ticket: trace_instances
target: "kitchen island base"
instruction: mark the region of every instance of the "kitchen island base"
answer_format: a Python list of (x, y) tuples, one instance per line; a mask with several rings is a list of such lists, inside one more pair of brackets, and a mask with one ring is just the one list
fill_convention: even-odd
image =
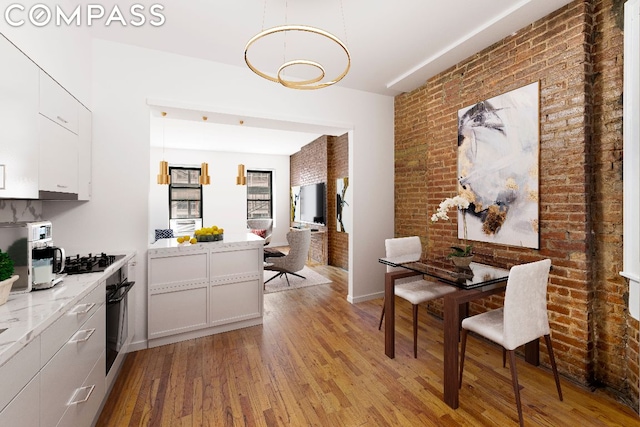
[(172, 239), (164, 239), (153, 244), (148, 251), (149, 284), (148, 307), (148, 348), (154, 347), (246, 327), (262, 324), (263, 308), (263, 240), (248, 232), (247, 235), (225, 235), (225, 241), (181, 246)]

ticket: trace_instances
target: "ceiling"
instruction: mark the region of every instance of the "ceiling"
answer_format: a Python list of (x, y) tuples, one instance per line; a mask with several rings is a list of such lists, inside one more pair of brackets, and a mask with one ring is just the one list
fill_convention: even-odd
[[(313, 26), (333, 34), (344, 42), (352, 56), (348, 74), (336, 86), (392, 96), (420, 87), (427, 79), (567, 4), (572, 0), (461, 0), (439, 1), (411, 0), (382, 1), (362, 0), (233, 0), (190, 0), (178, 2), (162, 2), (165, 22), (162, 26), (92, 26), (95, 37), (218, 62), (245, 68), (244, 53), (247, 42), (260, 31), (284, 24)], [(347, 65), (345, 53), (325, 37), (300, 32), (296, 33), (278, 33), (256, 42), (249, 51), (249, 59), (260, 69), (273, 76), (284, 61), (299, 58), (320, 62), (325, 68), (327, 76), (323, 81), (331, 80), (343, 71)], [(249, 140), (257, 137), (249, 126), (224, 125), (208, 119), (210, 138), (221, 132), (219, 140), (236, 140), (246, 133)], [(280, 135), (274, 130), (270, 136), (289, 141), (287, 152), (312, 141), (318, 133), (293, 131)], [(286, 69), (288, 79), (311, 78), (312, 68), (297, 66)], [(175, 128), (202, 137), (203, 132), (174, 120)], [(142, 0), (137, 2), (146, 6), (160, 2)], [(274, 146), (263, 139), (262, 148)], [(197, 140), (189, 138), (191, 145), (197, 146)], [(171, 137), (164, 142), (168, 146), (173, 143)], [(199, 118), (189, 124), (202, 124)], [(185, 145), (185, 138), (181, 138), (181, 146)]]

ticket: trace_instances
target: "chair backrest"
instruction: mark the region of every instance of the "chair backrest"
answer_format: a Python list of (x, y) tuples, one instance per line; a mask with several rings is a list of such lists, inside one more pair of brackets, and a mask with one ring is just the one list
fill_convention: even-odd
[(503, 326), (504, 330), (504, 347), (508, 350), (512, 350), (521, 345), (550, 333), (547, 309), (547, 286), (551, 263), (550, 258), (545, 260), (514, 266), (510, 270), (505, 293)]
[[(406, 259), (407, 262), (412, 261), (418, 261), (422, 254), (422, 245), (418, 236), (386, 239), (385, 242), (385, 249), (386, 253), (385, 257), (390, 258), (402, 257)], [(407, 270), (401, 267), (395, 267), (387, 266), (387, 272)]]
[(271, 239), (273, 224), (273, 219), (269, 218), (263, 218), (259, 219), (247, 219), (247, 227), (252, 230), (266, 230), (266, 233), (264, 237), (265, 241), (265, 245), (269, 243)]
[(287, 233), (287, 238), (289, 245), (289, 251), (287, 255), (279, 259), (278, 262), (279, 266), (283, 267), (289, 271), (295, 272), (303, 269), (307, 259), (311, 241), (311, 232), (309, 228), (297, 231), (291, 231)]

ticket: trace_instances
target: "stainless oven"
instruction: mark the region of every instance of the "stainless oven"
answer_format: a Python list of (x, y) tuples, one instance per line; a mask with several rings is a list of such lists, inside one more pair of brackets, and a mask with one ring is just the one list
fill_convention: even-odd
[(110, 369), (126, 341), (129, 335), (128, 324), (128, 293), (136, 282), (128, 280), (128, 265), (126, 262), (121, 268), (110, 275), (106, 280), (106, 302), (107, 306), (106, 321), (106, 373), (108, 374)]

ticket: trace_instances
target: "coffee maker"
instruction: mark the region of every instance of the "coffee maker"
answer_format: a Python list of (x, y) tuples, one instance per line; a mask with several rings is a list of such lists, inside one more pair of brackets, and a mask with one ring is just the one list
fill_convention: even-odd
[(8, 254), (14, 261), (15, 274), (19, 275), (19, 279), (12, 286), (11, 293), (25, 293), (34, 290), (50, 288), (62, 281), (64, 275), (60, 274), (64, 270), (65, 254), (63, 249), (53, 246), (52, 233), (52, 223), (47, 221), (27, 222), (0, 223), (0, 249)]

